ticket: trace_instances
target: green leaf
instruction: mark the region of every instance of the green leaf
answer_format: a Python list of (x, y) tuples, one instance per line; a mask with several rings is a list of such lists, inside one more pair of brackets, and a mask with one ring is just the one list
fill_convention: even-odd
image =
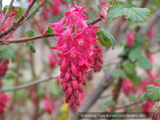
[(113, 19), (113, 18), (124, 15), (125, 18), (128, 19), (129, 22), (137, 22), (135, 23), (140, 22), (145, 22), (147, 19), (150, 12), (151, 11), (147, 8), (139, 8), (130, 1), (128, 1), (125, 6), (119, 4), (113, 7), (111, 7), (111, 8), (107, 15), (108, 20), (110, 23)]
[(74, 0), (61, 0), (63, 1), (72, 3)]
[(140, 96), (139, 100), (141, 100), (139, 101), (143, 103), (145, 101), (146, 97), (146, 92), (145, 92)]
[(126, 73), (124, 72), (125, 71), (119, 68), (118, 68), (113, 72), (112, 76), (115, 78), (119, 78), (122, 77), (120, 78), (125, 79), (126, 77)]
[(1, 59), (6, 60), (12, 58), (14, 55), (13, 51), (8, 47), (6, 46), (1, 46), (0, 51), (0, 53)]
[(48, 26), (47, 32), (49, 35), (53, 35), (53, 28), (50, 26)]
[(27, 36), (29, 37), (33, 37), (34, 35), (34, 31), (32, 30), (30, 30), (26, 32)]
[(152, 66), (149, 60), (147, 60), (149, 59), (143, 56), (142, 56), (138, 58), (138, 62), (139, 66), (145, 70), (147, 70), (151, 68), (152, 68)]
[(156, 86), (152, 85), (148, 85), (145, 87), (147, 96), (148, 99), (151, 103), (156, 102), (160, 100), (160, 88)]
[(126, 73), (130, 75), (135, 75), (136, 73), (135, 69), (135, 65), (132, 61), (128, 60), (127, 60), (123, 62), (122, 65), (123, 66)]
[(30, 48), (34, 54), (36, 51), (35, 46), (32, 44), (31, 44)]
[(160, 83), (160, 79), (159, 78), (153, 81), (156, 83)]
[(107, 17), (109, 22), (112, 22), (113, 18), (120, 16), (124, 15), (123, 14), (123, 12), (124, 6), (120, 4), (117, 5), (113, 7), (112, 6), (109, 12), (108, 11)]
[(124, 12), (123, 10), (124, 14), (124, 16), (127, 20), (128, 19), (129, 22), (145, 22), (147, 19), (150, 12), (151, 11), (147, 8), (142, 8), (132, 7), (130, 8), (124, 8)]
[(129, 59), (138, 59), (141, 55), (141, 46), (139, 46), (139, 47), (131, 49), (131, 50), (128, 55)]
[(104, 40), (100, 40), (100, 42), (103, 46), (107, 47), (106, 46), (112, 45), (114, 47), (116, 42), (113, 36), (102, 28), (98, 28), (100, 29), (96, 31), (96, 33), (99, 39), (100, 38)]

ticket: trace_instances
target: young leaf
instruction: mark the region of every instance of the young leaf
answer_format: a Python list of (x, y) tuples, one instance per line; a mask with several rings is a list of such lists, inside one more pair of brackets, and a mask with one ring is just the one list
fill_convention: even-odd
[(123, 13), (125, 18), (128, 19), (129, 22), (145, 22), (147, 19), (150, 12), (151, 11), (147, 8), (140, 8), (134, 7), (126, 8), (125, 6)]
[[(34, 53), (36, 52), (35, 46), (29, 41), (27, 41), (26, 44), (27, 47), (30, 47), (31, 51)], [(34, 35), (34, 31), (32, 30), (28, 31), (26, 33), (28, 37), (33, 37)]]
[(53, 28), (50, 26), (48, 26), (47, 32), (49, 35), (53, 35)]
[(100, 29), (96, 31), (98, 38), (102, 38), (104, 40), (100, 40), (100, 43), (104, 46), (106, 47), (107, 46), (111, 45), (111, 43), (114, 48), (116, 42), (113, 36), (102, 28), (100, 28)]
[(147, 70), (151, 68), (152, 68), (152, 66), (149, 60), (147, 60), (149, 59), (143, 56), (142, 56), (138, 58), (138, 62), (139, 66), (145, 70)]
[(147, 97), (151, 103), (156, 102), (160, 100), (160, 88), (156, 86), (152, 85), (148, 85), (145, 87), (146, 91)]
[(122, 77), (120, 78), (125, 79), (126, 77), (126, 73), (124, 72), (125, 71), (119, 68), (118, 68), (113, 72), (112, 76), (115, 78), (119, 78)]
[(32, 30), (30, 30), (26, 32), (27, 36), (29, 37), (33, 37), (34, 35), (34, 31)]
[(109, 12), (108, 11), (107, 17), (109, 22), (112, 22), (113, 18), (120, 16), (124, 15), (123, 14), (123, 12), (124, 6), (120, 4), (117, 5), (113, 7), (112, 6)]
[(72, 3), (74, 0), (61, 0), (63, 1)]
[(140, 96), (139, 100), (141, 100), (139, 101), (143, 103), (145, 101), (146, 97), (146, 92), (145, 92)]
[(35, 46), (31, 43), (30, 49), (31, 49), (34, 54), (36, 51)]

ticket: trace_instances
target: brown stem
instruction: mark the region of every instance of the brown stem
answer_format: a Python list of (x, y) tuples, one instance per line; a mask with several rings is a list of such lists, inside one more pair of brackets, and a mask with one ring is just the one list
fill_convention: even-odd
[(6, 11), (4, 16), (0, 24), (0, 29), (2, 27), (6, 19), (8, 18), (9, 12), (11, 8), (14, 1), (15, 0), (11, 0), (11, 1), (8, 8), (7, 7), (7, 11)]
[(132, 103), (128, 105), (123, 106), (112, 109), (111, 111), (113, 111), (125, 108), (138, 104), (142, 103), (139, 101)]
[(112, 6), (114, 6), (116, 2), (116, 0), (113, 0)]
[[(8, 40), (5, 42), (12, 43), (20, 43), (28, 41), (35, 40), (48, 37), (53, 37), (55, 35), (50, 35), (46, 34), (48, 35), (40, 35), (32, 37), (27, 38), (13, 39)], [(1, 41), (3, 43), (5, 40), (6, 39), (1, 39), (0, 43)]]
[(113, 94), (113, 99), (112, 100), (116, 103), (117, 103), (119, 95), (121, 88), (121, 87), (123, 80), (122, 78), (119, 78), (117, 85), (116, 84), (115, 88), (113, 92), (116, 94)]
[[(20, 68), (20, 64), (17, 64), (16, 71), (17, 75), (18, 75), (15, 80), (15, 86), (18, 86), (19, 82), (19, 77), (20, 73), (19, 68)], [(17, 100), (17, 91), (14, 91), (13, 94), (12, 101), (13, 109), (14, 107), (14, 106)], [(17, 56), (20, 56), (20, 50), (21, 52), (20, 48), (20, 44), (19, 46)], [(16, 57), (16, 62), (19, 63), (19, 57)]]
[(16, 27), (27, 17), (30, 10), (33, 6), (36, 1), (37, 0), (32, 0), (32, 1), (29, 5), (27, 9), (19, 19), (11, 25), (11, 26), (0, 33), (0, 38), (3, 37), (3, 36), (8, 34), (15, 30)]
[(2, 0), (0, 0), (0, 12), (2, 12)]

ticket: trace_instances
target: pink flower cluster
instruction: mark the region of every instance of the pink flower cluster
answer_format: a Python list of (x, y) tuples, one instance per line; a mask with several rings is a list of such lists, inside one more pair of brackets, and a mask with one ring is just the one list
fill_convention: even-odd
[(55, 6), (51, 8), (51, 11), (53, 15), (57, 16), (62, 10), (61, 6), (62, 4), (62, 0), (52, 0), (52, 1), (54, 5)]
[[(85, 20), (84, 19), (88, 18), (83, 14), (81, 13), (84, 11), (85, 7), (81, 8), (76, 7), (76, 8), (73, 7), (69, 8), (68, 6), (69, 12), (65, 12), (65, 16), (62, 18), (60, 22), (56, 23), (49, 23), (49, 25), (54, 28), (53, 29), (56, 34), (54, 35), (60, 39), (53, 39), (57, 41), (58, 41), (56, 47), (52, 47), (52, 49), (58, 49), (57, 54), (60, 59), (60, 69), (61, 73), (60, 77), (62, 81), (61, 83), (63, 91), (65, 92), (65, 100), (68, 105), (71, 109), (73, 111), (75, 111), (81, 103), (80, 102), (79, 94), (83, 92), (83, 88), (82, 84), (86, 86), (86, 80), (84, 76), (90, 69), (94, 69), (95, 71), (99, 71), (101, 70), (103, 61), (102, 60), (102, 54), (101, 49), (95, 40), (99, 40), (97, 39), (95, 31), (99, 29), (99, 27), (95, 26), (88, 26)], [(66, 24), (66, 27), (63, 26)]]
[(51, 0), (52, 4), (53, 2), (53, 7), (50, 5), (43, 5), (42, 14), (42, 15), (44, 19), (44, 20), (48, 20), (49, 18), (49, 13), (51, 10), (52, 15), (56, 16), (60, 14), (59, 13), (63, 10), (61, 9), (62, 1), (63, 0)]
[(6, 94), (3, 92), (1, 92), (0, 95), (0, 115), (2, 115), (4, 113), (7, 106), (7, 102), (10, 100), (10, 96)]
[(9, 60), (5, 60), (1, 62), (0, 63), (0, 77), (3, 77), (6, 73), (8, 70), (8, 68)]
[(129, 95), (131, 92), (133, 87), (131, 83), (129, 78), (126, 78), (122, 83), (122, 88), (126, 96), (130, 96)]
[(44, 110), (45, 110), (50, 114), (51, 114), (53, 110), (54, 110), (56, 106), (52, 99), (49, 95), (46, 95), (44, 99), (43, 100), (44, 106)]
[(131, 30), (127, 30), (126, 35), (127, 43), (129, 47), (132, 47), (134, 45), (135, 39), (134, 34)]
[(149, 116), (152, 108), (155, 104), (156, 106), (156, 103), (151, 103), (148, 101), (146, 102), (141, 105), (143, 112), (147, 113), (147, 116)]

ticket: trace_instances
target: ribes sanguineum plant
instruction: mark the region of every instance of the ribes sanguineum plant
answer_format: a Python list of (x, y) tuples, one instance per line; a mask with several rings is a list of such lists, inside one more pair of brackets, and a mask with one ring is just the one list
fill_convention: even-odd
[(70, 8), (68, 7), (69, 12), (65, 12), (65, 16), (62, 18), (60, 22), (56, 23), (49, 23), (50, 26), (53, 27), (54, 35), (59, 38), (58, 40), (54, 39), (54, 40), (58, 41), (56, 47), (52, 47), (52, 49), (57, 49), (57, 54), (60, 59), (60, 69), (61, 73), (60, 76), (61, 80), (62, 88), (65, 94), (65, 101), (71, 109), (73, 111), (75, 111), (81, 103), (80, 102), (79, 94), (84, 92), (83, 91), (83, 86), (81, 85), (86, 85), (86, 80), (84, 76), (90, 69), (94, 69), (94, 71), (100, 71), (102, 67), (103, 62), (102, 59), (102, 53), (99, 44), (95, 41), (99, 39), (96, 36), (96, 35), (95, 31), (99, 29), (99, 27), (97, 26), (88, 26), (87, 23), (89, 21), (85, 20), (88, 17), (84, 15), (83, 12), (85, 10), (85, 6), (81, 8), (74, 5)]

